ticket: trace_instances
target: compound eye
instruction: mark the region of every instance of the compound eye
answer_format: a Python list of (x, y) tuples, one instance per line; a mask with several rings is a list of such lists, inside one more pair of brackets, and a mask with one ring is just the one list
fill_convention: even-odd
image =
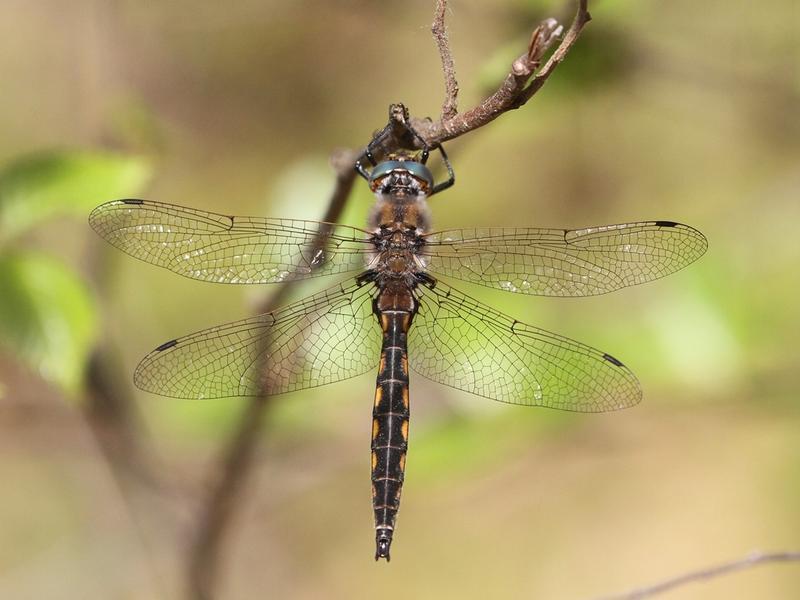
[(429, 190), (433, 187), (433, 176), (430, 170), (425, 165), (420, 162), (412, 161), (408, 161), (404, 167), (411, 176), (422, 184), (423, 190), (427, 192)]
[(403, 164), (399, 161), (392, 160), (390, 161), (385, 161), (380, 163), (372, 169), (369, 178), (370, 186), (374, 188), (380, 184), (380, 180), (383, 179), (396, 169), (403, 168)]

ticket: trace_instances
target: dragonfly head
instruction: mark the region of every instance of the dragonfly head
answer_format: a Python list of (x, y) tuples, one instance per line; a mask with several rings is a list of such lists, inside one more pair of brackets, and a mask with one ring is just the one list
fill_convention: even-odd
[(434, 181), (431, 171), (421, 162), (408, 158), (394, 158), (382, 162), (373, 168), (369, 176), (369, 183), (371, 191), (385, 193), (394, 190), (411, 191), (428, 195), (432, 189)]

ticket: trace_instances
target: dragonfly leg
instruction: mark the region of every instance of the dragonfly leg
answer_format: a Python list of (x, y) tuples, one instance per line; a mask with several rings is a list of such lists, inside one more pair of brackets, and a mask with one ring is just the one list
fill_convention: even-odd
[(430, 194), (431, 196), (448, 188), (454, 185), (455, 181), (455, 176), (454, 171), (445, 151), (441, 144), (437, 144), (436, 148), (438, 149), (442, 157), (443, 163), (448, 171), (448, 180), (439, 183), (434, 186)]
[(361, 157), (357, 159), (354, 165), (356, 172), (366, 180), (369, 181), (369, 172), (367, 171), (362, 163), (363, 158), (364, 159), (368, 160), (372, 167), (376, 167), (377, 163), (371, 149), (376, 140), (374, 138), (364, 151)]

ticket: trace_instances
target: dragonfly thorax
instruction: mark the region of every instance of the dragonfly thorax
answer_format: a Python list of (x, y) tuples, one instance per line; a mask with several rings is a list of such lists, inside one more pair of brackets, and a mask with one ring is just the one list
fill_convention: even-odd
[[(370, 265), (380, 276), (392, 279), (401, 278), (408, 278), (412, 282), (415, 274), (425, 267), (417, 253), (424, 243), (417, 226), (396, 222), (391, 225), (381, 224), (376, 230), (372, 238), (374, 246), (374, 252)], [(411, 211), (411, 214), (404, 214), (408, 218), (413, 218), (419, 214), (415, 211)], [(397, 206), (386, 203), (385, 207), (390, 212)]]
[(370, 184), (376, 196), (376, 202), (369, 219), (369, 225), (373, 232), (385, 243), (390, 242), (390, 233), (402, 232), (403, 238), (391, 237), (395, 243), (402, 243), (407, 235), (421, 235), (428, 232), (430, 224), (430, 218), (426, 200), (431, 189), (433, 180), (430, 171), (422, 163), (411, 160), (389, 160), (379, 164), (374, 168), (370, 177)]

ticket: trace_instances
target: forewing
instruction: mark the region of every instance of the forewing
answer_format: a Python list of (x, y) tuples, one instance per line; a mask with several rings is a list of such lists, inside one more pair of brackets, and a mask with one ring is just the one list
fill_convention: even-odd
[(182, 398), (212, 398), (277, 394), (324, 385), (359, 375), (375, 367), (379, 360), (381, 344), (380, 329), (372, 313), (372, 285), (360, 286), (354, 283), (348, 286), (339, 285), (272, 312), (204, 330), (163, 344), (144, 358), (136, 369), (134, 380), (139, 389), (166, 396)]
[(429, 234), (421, 252), (427, 259), (430, 272), (482, 285), (519, 293), (550, 296), (592, 296), (654, 280), (672, 273), (697, 260), (707, 250), (707, 241), (703, 234), (689, 226), (669, 221), (651, 221), (592, 227), (574, 230), (522, 228), (493, 228), (452, 230)]
[(419, 310), (412, 323), (409, 335), (409, 358), (412, 369), (423, 376), (454, 388), (506, 403), (546, 407), (579, 412), (599, 412), (616, 410), (632, 406), (641, 400), (642, 394), (638, 381), (631, 371), (612, 356), (575, 341), (517, 321), (441, 283), (437, 283), (435, 288), (417, 287)]
[(348, 226), (312, 221), (233, 216), (229, 216), (178, 206), (142, 200), (119, 200), (106, 203), (93, 210), (89, 218), (90, 224), (98, 234), (119, 249), (139, 259), (193, 279), (224, 283), (272, 283), (335, 273), (341, 273), (364, 268), (366, 255), (370, 248), (366, 232)]

